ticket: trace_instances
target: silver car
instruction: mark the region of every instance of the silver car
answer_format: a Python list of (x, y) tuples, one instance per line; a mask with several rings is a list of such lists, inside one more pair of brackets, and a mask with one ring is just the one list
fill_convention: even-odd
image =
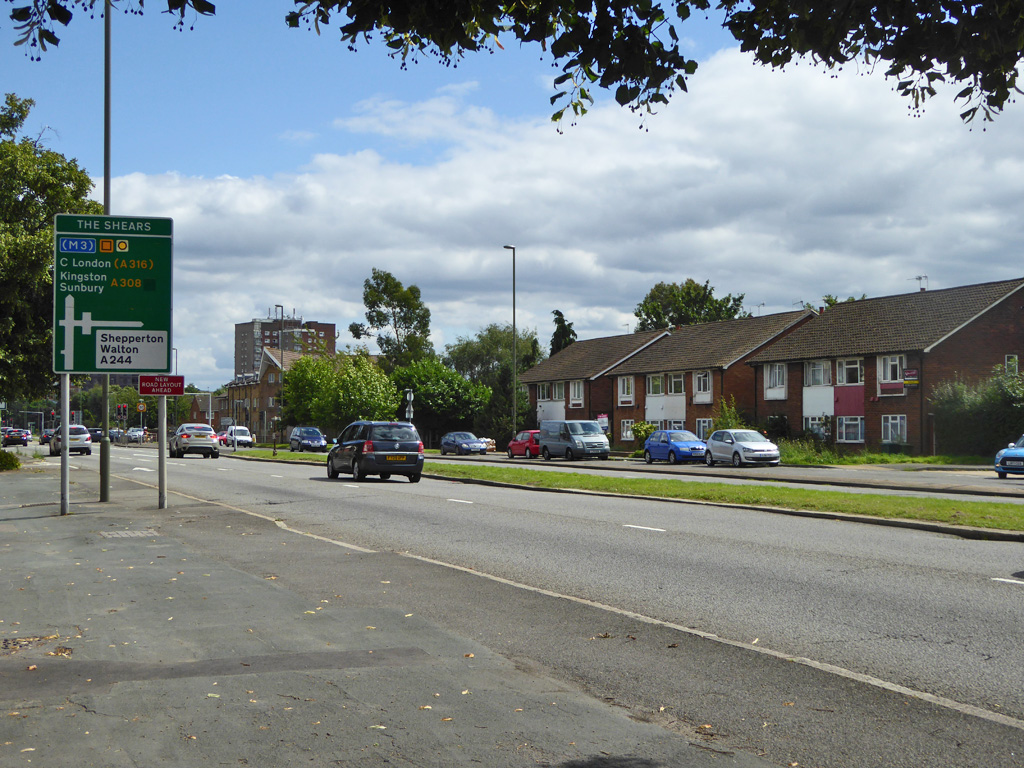
[(730, 463), (735, 467), (751, 464), (777, 466), (780, 461), (780, 453), (777, 445), (769, 441), (767, 437), (754, 430), (748, 429), (717, 430), (708, 437), (704, 456), (707, 466), (714, 466), (715, 462)]
[[(77, 452), (87, 455), (91, 455), (92, 439), (88, 429), (82, 425), (72, 424), (68, 426), (68, 452), (73, 453)], [(57, 455), (61, 453), (61, 428), (57, 427), (49, 444), (49, 452), (51, 456)]]
[(187, 423), (180, 425), (169, 441), (169, 454), (171, 458), (180, 458), (189, 453), (197, 453), (210, 458), (219, 458), (219, 450), (220, 444), (217, 436), (212, 427), (206, 424), (198, 423)]

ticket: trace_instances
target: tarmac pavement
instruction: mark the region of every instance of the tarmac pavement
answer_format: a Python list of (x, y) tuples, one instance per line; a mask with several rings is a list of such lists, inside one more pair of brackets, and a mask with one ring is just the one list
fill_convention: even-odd
[[(29, 461), (20, 471), (0, 472), (0, 766), (147, 767), (160, 766), (428, 766), (559, 766), (563, 768), (762, 767), (770, 764), (756, 756), (630, 718), (627, 711), (595, 699), (536, 670), (526, 670), (472, 640), (416, 616), (415, 606), (396, 610), (393, 599), (378, 607), (366, 596), (382, 586), (379, 555), (284, 529), (272, 520), (170, 493), (168, 509), (158, 510), (154, 490), (115, 476), (111, 481), (111, 503), (98, 503), (98, 474), (85, 469), (72, 471), (72, 514), (59, 516), (59, 464)], [(333, 586), (317, 598), (293, 588), (275, 573), (298, 561)]]

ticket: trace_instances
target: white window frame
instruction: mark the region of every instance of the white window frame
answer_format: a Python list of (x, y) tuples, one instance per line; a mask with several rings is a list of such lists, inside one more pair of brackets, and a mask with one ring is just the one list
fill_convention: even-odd
[(1006, 354), (1004, 360), (1004, 373), (1011, 375), (1017, 375), (1019, 371), (1019, 366), (1018, 355), (1014, 354)]
[(695, 432), (701, 440), (706, 440), (709, 435), (714, 431), (713, 426), (713, 419), (707, 418), (697, 418), (695, 424)]
[(684, 420), (663, 420), (661, 423), (661, 428), (667, 430), (684, 430), (685, 428)]
[(831, 369), (831, 362), (828, 360), (811, 360), (804, 363), (804, 387), (831, 386), (832, 382)]
[(565, 381), (558, 381), (552, 383), (551, 400), (558, 401), (564, 402), (565, 398)]
[(620, 423), (620, 439), (623, 441), (634, 441), (635, 439), (633, 432), (633, 427), (636, 421), (632, 419), (623, 419)]
[(770, 389), (785, 389), (787, 385), (787, 371), (788, 367), (786, 363), (769, 363), (767, 366), (767, 387)]
[[(836, 361), (837, 377), (837, 383), (840, 385), (864, 385), (864, 372), (863, 361), (860, 357), (856, 359), (840, 359)], [(856, 381), (850, 381), (850, 371), (856, 371), (855, 377)]]
[(551, 390), (550, 383), (545, 382), (537, 384), (537, 401), (546, 401), (551, 399)]
[(634, 376), (618, 376), (618, 405), (622, 406), (634, 404)]
[(666, 393), (670, 395), (685, 395), (685, 377), (683, 373), (671, 373), (667, 375), (666, 389)]
[(888, 355), (879, 357), (879, 381), (883, 383), (902, 383), (904, 379), (905, 359), (905, 355), (901, 354), (895, 355)]
[(584, 393), (584, 386), (582, 380), (572, 380), (568, 383), (570, 384), (569, 408), (579, 408), (583, 407)]
[(824, 426), (827, 418), (826, 416), (803, 416), (803, 428), (805, 432), (812, 432), (821, 437), (826, 436), (826, 431)]
[(662, 396), (665, 394), (664, 383), (664, 377), (661, 373), (654, 375), (648, 375), (646, 378), (646, 392), (647, 396)]
[(884, 443), (907, 443), (907, 416), (904, 414), (894, 414), (892, 415), (882, 415), (882, 437), (881, 441)]
[[(864, 416), (839, 416), (835, 418), (836, 426), (836, 433), (835, 438), (837, 443), (864, 443)], [(858, 425), (857, 434), (852, 438), (847, 435), (847, 428), (852, 425)]]

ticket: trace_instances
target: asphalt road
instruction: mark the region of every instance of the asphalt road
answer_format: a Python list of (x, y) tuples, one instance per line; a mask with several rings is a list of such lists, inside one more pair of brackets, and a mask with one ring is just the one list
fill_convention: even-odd
[[(781, 674), (787, 691), (804, 690), (804, 704), (830, 688), (869, 678), (859, 705), (869, 722), (892, 704), (872, 700), (882, 692), (919, 693), (943, 699), (929, 717), (967, 719), (975, 744), (956, 758), (948, 755), (949, 743), (972, 744), (949, 723), (926, 723), (923, 714), (900, 726), (898, 708), (876, 732), (864, 724), (850, 732), (828, 722), (828, 694), (802, 734), (807, 765), (927, 765), (929, 750), (946, 765), (1012, 765), (1024, 746), (1024, 545), (973, 541), (927, 533), (697, 505), (531, 492), (426, 480), (421, 483), (328, 481), (319, 467), (188, 458), (168, 461), (169, 490), (273, 517), (292, 528), (371, 549), (436, 561), (587, 605), (598, 604), (629, 642), (628, 625), (646, 624), (664, 632), (714, 639), (711, 658), (741, 649), (750, 672), (728, 684), (723, 673), (721, 697), (753, 697), (751, 714), (769, 703), (757, 698), (758, 680)], [(484, 586), (453, 602), (453, 594), (421, 585), (415, 592), (419, 610), (494, 645), (496, 650), (554, 668), (589, 691), (644, 709), (693, 684), (693, 670), (666, 668), (664, 660), (629, 648), (620, 665), (606, 660), (595, 670), (560, 649), (560, 601), (546, 601), (526, 615), (509, 613), (509, 605), (493, 604)], [(112, 452), (113, 473), (155, 484), (156, 453), (131, 447)], [(809, 659), (815, 671), (828, 664), (827, 681), (792, 680), (770, 667), (789, 656)], [(752, 728), (748, 718), (717, 711), (704, 695), (694, 718), (713, 713), (735, 729)], [(896, 760), (889, 742), (897, 733), (915, 742), (915, 750)], [(623, 635), (594, 627), (589, 641), (622, 639)], [(85, 467), (97, 463), (96, 454), (72, 460)]]

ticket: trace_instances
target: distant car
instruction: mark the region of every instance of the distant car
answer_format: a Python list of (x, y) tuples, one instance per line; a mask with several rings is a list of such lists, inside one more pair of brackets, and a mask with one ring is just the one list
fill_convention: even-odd
[(111, 428), (108, 433), (109, 437), (111, 441), (119, 442), (124, 437), (126, 433), (122, 429), (118, 428)]
[(671, 463), (704, 461), (706, 446), (694, 433), (684, 430), (659, 430), (652, 433), (645, 442), (643, 455), (646, 463), (650, 464), (656, 460)]
[(292, 431), (289, 440), (289, 450), (302, 452), (305, 451), (315, 451), (324, 452), (328, 450), (328, 442), (324, 435), (316, 427), (295, 427)]
[(413, 484), (420, 481), (424, 463), (423, 444), (415, 427), (407, 422), (357, 421), (347, 426), (335, 441), (327, 456), (327, 476), (333, 480), (343, 473), (350, 473), (352, 480), (357, 481), (364, 479), (368, 475), (377, 475), (383, 480), (387, 480), (394, 474), (406, 475)]
[(88, 428), (89, 433), (92, 439), (93, 443), (98, 445), (102, 439), (103, 433), (101, 428)]
[(486, 454), (487, 450), (487, 444), (485, 440), (478, 438), (470, 432), (451, 432), (442, 436), (440, 444), (440, 451), (441, 455), (446, 455), (449, 451), (459, 455), (475, 453)]
[(238, 447), (252, 447), (254, 444), (254, 440), (248, 428), (243, 426), (228, 426), (227, 433), (228, 443)]
[(525, 458), (534, 458), (540, 456), (540, 449), (538, 441), (539, 430), (524, 430), (520, 432), (509, 441), (507, 452), (508, 458), (513, 458), (517, 456), (525, 456)]
[[(82, 425), (72, 424), (68, 426), (68, 453), (81, 453), (87, 455), (91, 455), (92, 442), (92, 438), (87, 428)], [(49, 445), (49, 451), (51, 456), (57, 455), (62, 452), (61, 439), (61, 428), (57, 427), (55, 430)]]
[(48, 428), (43, 430), (40, 434), (39, 439), (39, 444), (41, 445), (49, 443), (51, 439), (54, 432), (53, 428)]
[(997, 452), (994, 461), (994, 469), (1000, 479), (1005, 479), (1008, 474), (1024, 474), (1024, 435), (1014, 443), (1010, 443), (1008, 447)]
[(145, 433), (142, 427), (130, 427), (127, 432), (127, 441), (132, 442), (143, 443), (145, 439)]
[(719, 430), (712, 433), (707, 440), (704, 459), (707, 466), (713, 466), (716, 462), (731, 463), (735, 468), (748, 464), (756, 464), (776, 466), (780, 463), (780, 449), (765, 436), (755, 430), (747, 429), (736, 429), (734, 430)]
[(213, 428), (206, 424), (198, 423), (187, 423), (179, 426), (169, 442), (169, 454), (171, 458), (181, 458), (188, 453), (198, 453), (208, 458), (219, 459), (219, 442)]
[(12, 428), (2, 435), (2, 445), (5, 447), (11, 445), (20, 445), (27, 446), (31, 435), (29, 431), (16, 428)]
[(225, 429), (225, 431), (221, 431), (217, 433), (217, 437), (220, 445), (226, 445), (228, 441), (227, 432)]

